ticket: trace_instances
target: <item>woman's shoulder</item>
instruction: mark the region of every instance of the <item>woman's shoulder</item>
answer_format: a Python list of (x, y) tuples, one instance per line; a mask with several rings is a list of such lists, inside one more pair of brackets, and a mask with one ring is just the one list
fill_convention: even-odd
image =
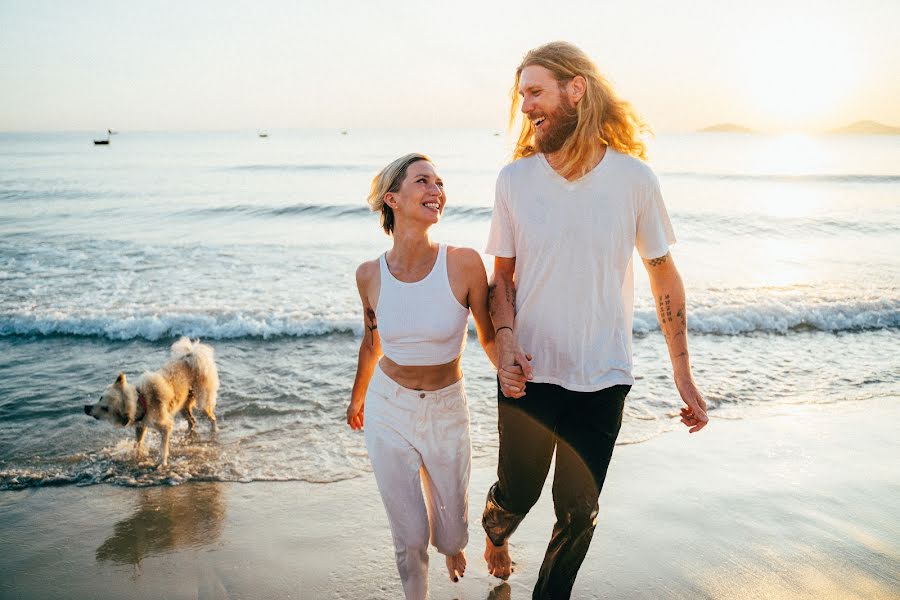
[(356, 278), (358, 283), (368, 283), (372, 281), (380, 275), (380, 264), (379, 266), (380, 259), (377, 258), (372, 260), (361, 263), (356, 270)]
[(472, 262), (476, 261), (481, 262), (481, 256), (477, 250), (469, 247), (456, 246), (446, 245), (448, 260), (454, 260), (460, 262)]
[(452, 246), (447, 245), (447, 252), (448, 267), (451, 268), (457, 267), (464, 272), (479, 268), (484, 269), (484, 264), (481, 256), (479, 252), (473, 248)]

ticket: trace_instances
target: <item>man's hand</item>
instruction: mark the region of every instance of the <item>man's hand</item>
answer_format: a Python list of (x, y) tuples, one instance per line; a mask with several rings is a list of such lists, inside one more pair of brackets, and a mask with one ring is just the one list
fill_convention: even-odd
[(532, 356), (524, 352), (515, 339), (511, 331), (507, 328), (500, 331), (497, 336), (496, 341), (499, 351), (499, 364), (498, 375), (501, 391), (506, 397), (516, 399), (523, 397), (525, 393), (526, 382), (533, 378), (533, 368), (531, 364)]
[(681, 422), (688, 427), (690, 433), (697, 432), (708, 424), (708, 417), (706, 409), (706, 404), (693, 379), (687, 380), (676, 380), (676, 386), (686, 406), (681, 409)]

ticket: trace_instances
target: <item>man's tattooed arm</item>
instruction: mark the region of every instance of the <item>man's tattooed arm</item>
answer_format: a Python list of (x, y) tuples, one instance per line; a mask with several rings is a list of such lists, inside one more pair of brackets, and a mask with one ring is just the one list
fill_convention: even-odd
[(643, 261), (647, 268), (654, 294), (657, 315), (661, 331), (665, 338), (672, 361), (676, 371), (683, 370), (689, 372), (687, 334), (687, 311), (683, 284), (669, 252), (663, 256)]
[(515, 285), (511, 277), (505, 276), (499, 276), (496, 272), (488, 287), (488, 299), (489, 313), (495, 328), (504, 327), (511, 327), (515, 318), (516, 306), (516, 292)]
[(706, 404), (693, 378), (688, 350), (686, 295), (682, 280), (671, 257), (667, 252), (666, 256), (643, 260), (647, 269), (661, 330), (665, 338), (673, 370), (674, 380), (680, 396), (685, 404), (680, 413), (682, 423), (693, 433), (703, 428), (709, 422)]

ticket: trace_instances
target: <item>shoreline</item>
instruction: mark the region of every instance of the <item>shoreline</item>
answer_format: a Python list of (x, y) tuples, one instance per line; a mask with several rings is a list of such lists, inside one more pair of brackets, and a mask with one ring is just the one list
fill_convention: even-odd
[[(601, 499), (599, 523), (573, 594), (574, 598), (703, 598), (732, 600), (758, 598), (892, 598), (900, 595), (900, 505), (900, 466), (895, 432), (900, 410), (896, 396), (842, 404), (784, 406), (774, 413), (743, 420), (715, 420), (701, 433), (667, 432), (639, 444), (617, 446)], [(329, 484), (294, 482), (203, 483), (137, 488), (106, 486), (32, 488), (0, 493), (0, 529), (10, 548), (0, 559), (0, 598), (232, 598), (402, 598), (386, 517), (371, 473), (362, 477)], [(475, 466), (472, 473), (467, 575), (458, 585), (448, 582), (441, 556), (431, 549), (431, 593), (433, 599), (529, 598), (553, 521), (550, 479), (539, 501), (510, 542), (517, 571), (505, 586), (485, 573), (480, 515), (484, 495), (494, 478), (493, 466)]]

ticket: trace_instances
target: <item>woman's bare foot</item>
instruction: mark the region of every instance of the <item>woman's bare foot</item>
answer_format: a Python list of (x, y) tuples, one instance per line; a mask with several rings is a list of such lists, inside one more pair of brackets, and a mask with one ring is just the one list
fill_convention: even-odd
[(495, 546), (489, 537), (486, 536), (486, 546), (484, 556), (488, 566), (488, 572), (494, 576), (504, 580), (508, 579), (513, 570), (508, 548), (508, 540), (501, 546)]
[(465, 555), (463, 551), (461, 551), (453, 556), (446, 556), (446, 563), (450, 579), (454, 582), (458, 582), (459, 578), (463, 577), (467, 563)]

